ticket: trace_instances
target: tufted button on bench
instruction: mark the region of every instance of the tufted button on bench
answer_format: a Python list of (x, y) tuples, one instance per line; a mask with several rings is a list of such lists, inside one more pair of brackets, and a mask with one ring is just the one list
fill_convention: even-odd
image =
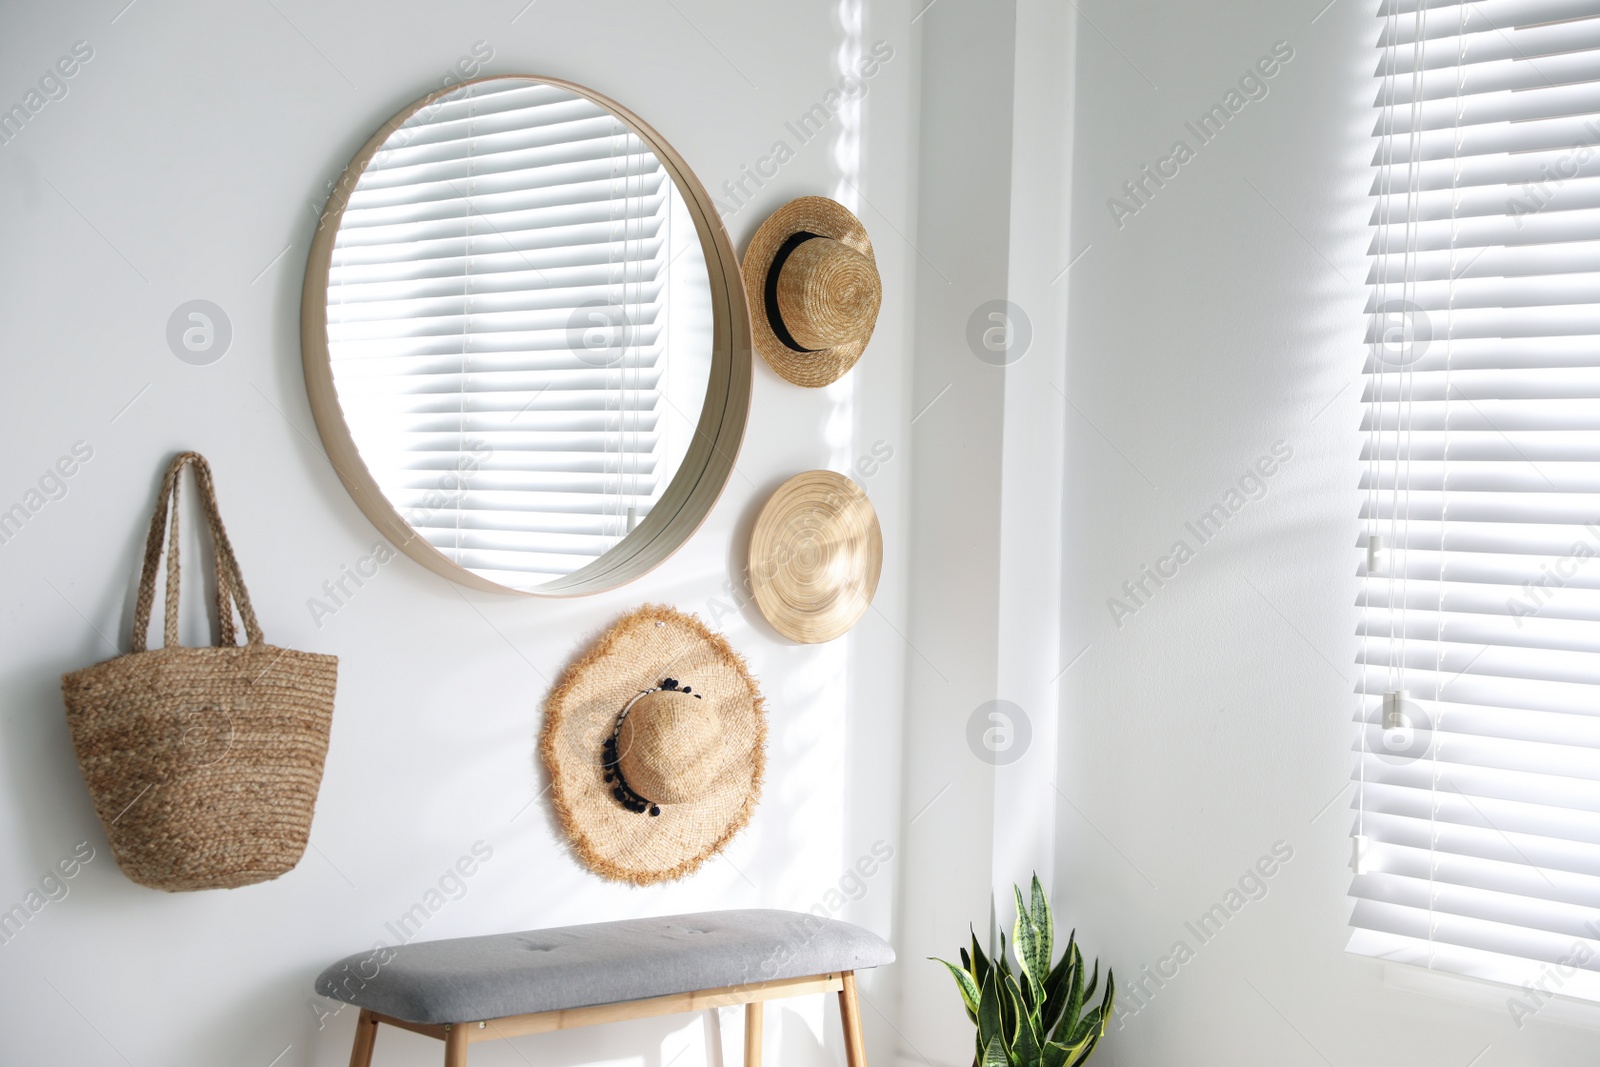
[(515, 933), (421, 942), (351, 956), (328, 967), (316, 980), (316, 992), (361, 1008), (350, 1067), (370, 1066), (378, 1024), (387, 1024), (443, 1040), (446, 1067), (464, 1067), (470, 1043), (622, 1020), (745, 1004), (745, 1067), (759, 1067), (763, 1001), (818, 992), (838, 992), (848, 1067), (865, 1067), (853, 972), (892, 963), (895, 952), (882, 938), (853, 925), (804, 913), (774, 910), (739, 910), (610, 922)]

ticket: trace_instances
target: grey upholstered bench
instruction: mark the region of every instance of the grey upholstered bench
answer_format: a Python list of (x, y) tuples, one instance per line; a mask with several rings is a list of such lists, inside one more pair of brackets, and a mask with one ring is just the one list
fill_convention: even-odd
[(469, 1043), (623, 1020), (745, 1004), (745, 1067), (759, 1067), (763, 1001), (818, 992), (838, 992), (848, 1067), (865, 1067), (854, 972), (891, 963), (895, 955), (888, 942), (857, 926), (809, 914), (774, 910), (740, 910), (619, 921), (498, 935), (420, 942), (348, 957), (326, 969), (316, 980), (316, 992), (360, 1007), (351, 1066), (369, 1067), (379, 1024), (387, 1024), (443, 1040), (446, 1067), (464, 1067)]

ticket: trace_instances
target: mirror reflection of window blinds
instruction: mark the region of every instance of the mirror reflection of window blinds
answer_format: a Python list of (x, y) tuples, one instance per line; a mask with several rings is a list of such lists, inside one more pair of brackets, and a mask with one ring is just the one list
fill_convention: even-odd
[(674, 472), (661, 462), (666, 425), (661, 400), (666, 363), (668, 261), (674, 226), (697, 247), (697, 236), (666, 170), (635, 134), (601, 107), (554, 86), (498, 84), (468, 87), (425, 108), (391, 137), (351, 192), (333, 254), (328, 303), (329, 342), (339, 400), (368, 469), (404, 518), (445, 556), (501, 584), (527, 589), (572, 572), (599, 557), (645, 517)]
[[(1377, 81), (1362, 524), (1369, 566), (1361, 570), (1360, 699), (1351, 952), (1600, 1001), (1600, 146), (1600, 0), (1383, 0), (1379, 13)], [(1530, 1012), (1547, 996), (1513, 990)]]

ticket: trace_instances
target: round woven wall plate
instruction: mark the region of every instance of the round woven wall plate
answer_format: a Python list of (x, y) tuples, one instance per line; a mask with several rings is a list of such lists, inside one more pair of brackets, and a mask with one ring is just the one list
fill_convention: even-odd
[(847, 477), (824, 469), (802, 473), (786, 481), (762, 508), (752, 535), (749, 566), (754, 597), (762, 613), (780, 634), (798, 643), (822, 643), (848, 632), (872, 603), (882, 568), (882, 536), (876, 513), (863, 490)]

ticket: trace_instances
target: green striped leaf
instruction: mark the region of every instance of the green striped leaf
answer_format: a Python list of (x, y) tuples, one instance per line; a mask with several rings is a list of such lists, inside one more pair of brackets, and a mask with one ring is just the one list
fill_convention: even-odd
[(1040, 1014), (1042, 1033), (1052, 1033), (1056, 1030), (1067, 1004), (1071, 983), (1070, 979), (1074, 969), (1074, 958), (1078, 955), (1075, 944), (1075, 931), (1073, 931), (1066, 950), (1045, 981), (1045, 1001)]
[(972, 1021), (977, 1022), (977, 1011), (981, 992), (970, 974), (965, 970), (937, 957), (929, 957), (945, 965), (958, 985), (968, 1016)]
[(980, 1043), (987, 1049), (992, 1040), (1006, 1041), (1002, 1019), (1001, 996), (998, 990), (999, 977), (992, 969), (981, 987), (976, 1022)]
[(976, 984), (981, 988), (991, 968), (991, 963), (976, 939), (975, 933), (969, 926), (969, 934), (971, 941), (972, 975)]
[(997, 986), (1000, 996), (1002, 1033), (1008, 1050), (1013, 1047), (1023, 1013), (1021, 1009), (1020, 995), (1015, 976), (1008, 974), (1000, 975)]
[(1032, 877), (1031, 894), (1031, 918), (1039, 939), (1042, 965), (1035, 978), (1041, 983), (1047, 978), (1049, 970), (1049, 962), (1053, 953), (1053, 918), (1048, 901), (1036, 873)]
[(1020, 889), (1013, 887), (1017, 914), (1013, 929), (1013, 941), (1020, 969), (1035, 989), (1042, 990), (1050, 969), (1049, 965), (1050, 939), (1048, 933), (1042, 933), (1034, 921), (1023, 899)]
[(1025, 1012), (1019, 1012), (1015, 1033), (1011, 1047), (1013, 1058), (1020, 1067), (1037, 1067), (1041, 1057), (1040, 1035), (1036, 1028), (1036, 1021)]
[(1050, 1041), (1045, 1043), (1041, 1051), (1041, 1067), (1066, 1067), (1073, 1052), (1058, 1042)]

